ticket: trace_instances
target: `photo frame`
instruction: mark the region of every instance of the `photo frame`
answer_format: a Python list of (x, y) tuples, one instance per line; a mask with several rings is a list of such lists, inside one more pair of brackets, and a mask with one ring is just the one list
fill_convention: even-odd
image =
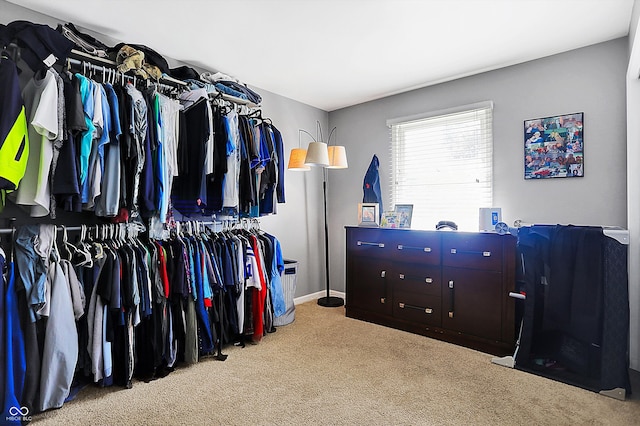
[(358, 203), (358, 226), (371, 227), (378, 227), (380, 218), (379, 209), (379, 203)]
[(399, 228), (411, 228), (412, 214), (413, 208), (413, 204), (395, 204), (395, 211), (398, 215), (398, 220)]
[(540, 179), (580, 177), (584, 177), (584, 112), (524, 120), (524, 179)]
[(399, 217), (397, 212), (393, 211), (386, 211), (388, 212), (383, 212), (383, 213), (380, 226), (384, 228), (399, 228)]

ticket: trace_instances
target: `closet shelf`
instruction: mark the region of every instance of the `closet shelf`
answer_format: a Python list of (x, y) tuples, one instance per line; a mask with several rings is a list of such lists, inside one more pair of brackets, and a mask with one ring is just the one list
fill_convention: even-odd
[[(97, 65), (107, 66), (115, 68), (117, 67), (117, 63), (109, 59), (95, 56), (72, 48), (70, 58), (76, 59), (83, 58), (79, 60), (87, 60)], [(210, 92), (210, 97), (214, 98), (218, 97), (230, 102), (240, 105), (245, 105), (251, 108), (259, 107), (259, 104), (243, 99), (216, 91)], [(186, 87), (189, 85), (186, 82), (172, 77), (165, 74), (163, 74), (161, 80), (178, 85)]]

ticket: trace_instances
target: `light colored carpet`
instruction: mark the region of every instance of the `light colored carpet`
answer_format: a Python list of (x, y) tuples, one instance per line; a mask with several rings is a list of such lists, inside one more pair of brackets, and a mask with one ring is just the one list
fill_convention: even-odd
[(640, 399), (635, 395), (623, 402), (527, 373), (491, 364), (489, 355), (443, 342), (347, 318), (343, 308), (324, 308), (309, 302), (296, 307), (296, 321), (267, 336), (257, 345), (225, 348), (229, 358), (223, 362), (208, 358), (196, 365), (180, 368), (165, 378), (148, 383), (136, 382), (130, 390), (118, 388), (102, 389), (93, 387), (83, 390), (77, 398), (60, 409), (33, 416), (34, 423), (40, 425), (85, 425), (89, 424), (120, 425), (309, 425), (582, 425), (591, 424), (622, 425), (638, 424), (640, 417)]

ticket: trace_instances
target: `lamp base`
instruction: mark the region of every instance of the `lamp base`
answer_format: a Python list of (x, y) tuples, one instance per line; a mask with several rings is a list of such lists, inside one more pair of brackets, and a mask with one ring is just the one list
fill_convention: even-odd
[(342, 298), (333, 296), (328, 296), (330, 297), (322, 297), (317, 300), (317, 304), (324, 307), (339, 307), (344, 305), (344, 301)]

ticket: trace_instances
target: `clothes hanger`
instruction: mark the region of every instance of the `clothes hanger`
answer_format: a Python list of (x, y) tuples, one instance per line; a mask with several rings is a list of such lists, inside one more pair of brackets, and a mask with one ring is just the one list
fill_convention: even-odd
[(90, 249), (85, 240), (87, 237), (87, 227), (83, 224), (81, 228), (80, 240), (77, 249), (78, 249), (77, 253), (80, 255), (76, 266), (85, 266), (89, 268), (93, 267), (93, 259), (91, 254)]
[(63, 236), (63, 247), (64, 247), (67, 254), (67, 261), (71, 261), (78, 252), (78, 249), (68, 241), (68, 236), (67, 229), (65, 225), (60, 225), (62, 226)]
[(61, 259), (57, 244), (57, 236), (58, 228), (56, 225), (52, 225), (53, 227), (53, 244), (51, 252), (51, 255), (50, 255), (54, 262), (59, 263)]

